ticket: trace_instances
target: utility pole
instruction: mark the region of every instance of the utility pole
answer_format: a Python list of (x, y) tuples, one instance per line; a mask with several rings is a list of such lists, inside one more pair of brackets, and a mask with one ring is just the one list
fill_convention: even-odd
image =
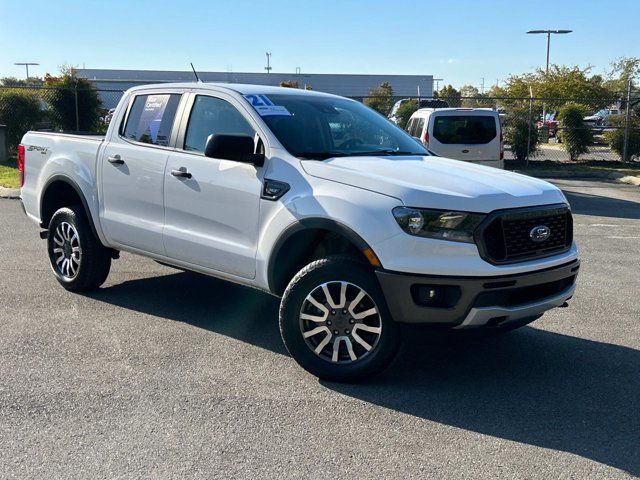
[(485, 83), (485, 79), (486, 78), (482, 77), (481, 88), (481, 92), (479, 93), (484, 94)]
[(26, 68), (26, 78), (28, 81), (29, 77), (29, 66), (38, 66), (39, 64), (40, 63), (30, 62), (16, 62), (18, 63), (14, 63), (14, 65), (21, 66), (25, 66)]
[(627, 161), (628, 144), (629, 130), (630, 124), (631, 102), (631, 97), (632, 81), (630, 77), (628, 84), (627, 96), (625, 118), (625, 126), (623, 146), (623, 150), (622, 161), (625, 162)]
[(271, 72), (272, 68), (270, 65), (270, 60), (272, 53), (270, 52), (266, 52), (267, 61), (267, 65), (265, 68), (268, 74), (269, 73)]
[(435, 78), (434, 77), (433, 82), (436, 82), (435, 92), (438, 92), (439, 90), (439, 82), (443, 81), (443, 79), (441, 78)]
[[(572, 30), (531, 30), (526, 32), (528, 34), (547, 34), (546, 59), (546, 64), (545, 75), (549, 76), (548, 75), (549, 71), (550, 57), (550, 40), (552, 34), (567, 34), (572, 33)], [(547, 106), (543, 105), (543, 116), (542, 118), (543, 122), (543, 126), (546, 125), (546, 107)]]

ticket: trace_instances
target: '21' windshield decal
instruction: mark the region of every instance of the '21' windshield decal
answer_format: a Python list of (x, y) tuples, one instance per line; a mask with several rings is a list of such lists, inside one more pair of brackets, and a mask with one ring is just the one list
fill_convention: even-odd
[(261, 95), (254, 94), (250, 95), (244, 95), (244, 97), (254, 108), (261, 116), (274, 115), (280, 115), (289, 116), (291, 115), (287, 109), (283, 106), (276, 105), (265, 95)]

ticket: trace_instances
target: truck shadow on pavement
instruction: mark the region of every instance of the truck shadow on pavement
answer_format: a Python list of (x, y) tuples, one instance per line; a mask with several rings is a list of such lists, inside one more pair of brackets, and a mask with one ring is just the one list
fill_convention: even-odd
[(594, 216), (609, 217), (629, 219), (640, 219), (640, 203), (627, 200), (570, 191), (564, 190), (563, 192), (570, 204), (573, 214)]
[[(406, 327), (403, 345), (395, 362), (386, 372), (367, 383), (351, 385), (321, 382), (328, 389), (408, 415), (504, 439), (575, 454), (638, 475), (640, 471), (640, 351), (629, 348), (545, 331), (530, 327), (494, 338), (465, 337)], [(277, 324), (278, 300), (267, 294), (196, 274), (185, 272), (130, 281), (104, 288), (88, 296), (92, 298), (128, 309), (197, 326), (287, 356), (280, 338)]]
[(517, 331), (492, 338), (456, 339), (449, 336), (435, 335), (412, 328), (394, 365), (371, 384), (357, 385), (325, 384), (330, 388), (349, 396), (420, 418), (504, 439), (575, 454), (638, 475), (640, 471), (640, 351), (629, 348), (525, 327)]

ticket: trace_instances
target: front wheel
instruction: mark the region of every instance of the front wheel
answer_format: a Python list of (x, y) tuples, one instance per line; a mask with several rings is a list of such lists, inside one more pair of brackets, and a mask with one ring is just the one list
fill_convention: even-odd
[(391, 318), (382, 292), (370, 268), (366, 265), (348, 256), (339, 255), (329, 257), (312, 262), (300, 271), (289, 284), (282, 299), (280, 309), (280, 328), (283, 340), (290, 354), (304, 369), (323, 379), (345, 382), (359, 381), (379, 372), (390, 364), (397, 350), (400, 338), (398, 325)]
[(111, 263), (111, 257), (107, 248), (102, 245), (91, 229), (83, 209), (79, 205), (62, 208), (55, 212), (49, 224), (49, 228), (47, 244), (49, 257), (52, 269), (59, 283), (67, 290), (76, 292), (92, 290), (99, 287), (107, 278)]

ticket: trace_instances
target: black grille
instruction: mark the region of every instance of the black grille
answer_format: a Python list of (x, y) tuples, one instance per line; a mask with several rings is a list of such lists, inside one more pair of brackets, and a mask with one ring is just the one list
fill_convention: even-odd
[[(477, 244), (483, 258), (493, 263), (509, 263), (543, 257), (563, 252), (569, 249), (573, 240), (572, 235), (573, 230), (571, 213), (568, 206), (558, 206), (527, 208), (496, 212), (488, 217), (480, 228), (476, 238)], [(547, 226), (551, 232), (546, 240), (535, 242), (530, 235), (531, 231), (538, 226)]]

